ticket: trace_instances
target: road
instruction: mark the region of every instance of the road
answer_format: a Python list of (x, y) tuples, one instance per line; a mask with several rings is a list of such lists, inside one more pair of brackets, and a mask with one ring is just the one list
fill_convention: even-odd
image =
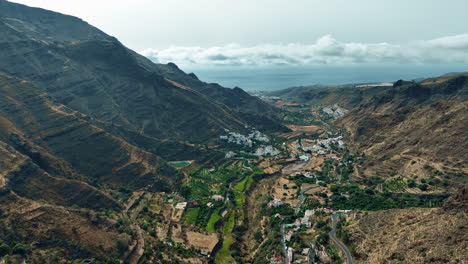
[(281, 235), (282, 233), (281, 241), (283, 252), (284, 260), (284, 264), (288, 264), (287, 257), (287, 250), (285, 238), (285, 224), (282, 224), (281, 227)]
[(296, 215), (299, 212), (300, 208), (305, 201), (305, 196), (303, 194), (308, 191), (316, 188), (318, 188), (321, 186), (312, 186), (314, 187), (310, 187), (300, 191), (299, 193), (299, 197), (298, 197), (300, 201), (296, 207), (295, 210)]
[(315, 247), (313, 243), (310, 243), (310, 249), (309, 258), (309, 262), (307, 263), (312, 264), (316, 263), (314, 262), (315, 254)]
[(336, 225), (338, 221), (338, 218), (340, 214), (336, 213), (333, 213), (331, 217), (332, 217), (332, 229), (329, 233), (329, 235), (332, 240), (341, 250), (344, 254), (345, 255), (347, 264), (352, 264), (352, 257), (350, 252), (344, 243), (337, 239), (336, 234)]

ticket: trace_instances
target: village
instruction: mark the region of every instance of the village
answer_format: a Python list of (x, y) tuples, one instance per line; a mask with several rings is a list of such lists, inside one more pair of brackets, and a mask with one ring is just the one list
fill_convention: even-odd
[[(348, 216), (350, 211), (345, 209), (339, 210), (331, 209), (328, 197), (332, 195), (326, 183), (341, 183), (343, 173), (339, 174), (329, 168), (334, 164), (338, 168), (343, 168), (347, 161), (347, 167), (352, 167), (352, 160), (344, 161), (342, 155), (347, 151), (342, 135), (323, 131), (317, 138), (308, 136), (284, 140), (273, 145), (269, 137), (255, 130), (246, 135), (226, 130), (227, 135), (220, 136), (220, 141), (240, 146), (242, 150), (227, 150), (225, 158), (231, 161), (227, 167), (199, 168), (188, 174), (192, 176), (188, 183), (192, 188), (189, 195), (183, 191), (179, 194), (173, 194), (172, 199), (166, 200), (172, 204), (171, 219), (176, 223), (180, 223), (180, 228), (190, 230), (192, 241), (188, 243), (206, 257), (219, 256), (230, 251), (231, 244), (225, 245), (226, 239), (230, 240), (232, 235), (223, 226), (221, 237), (212, 235), (219, 227), (221, 221), (232, 221), (236, 224), (242, 224), (245, 199), (245, 192), (250, 188), (245, 184), (251, 184), (253, 170), (258, 166), (264, 173), (272, 168), (271, 163), (277, 164), (282, 161), (287, 161), (286, 165), (279, 166), (278, 170), (269, 172), (277, 179), (268, 194), (270, 198), (266, 205), (269, 210), (278, 211), (269, 217), (280, 220), (281, 240), (276, 241), (282, 249), (279, 254), (270, 256), (269, 263), (331, 263), (330, 246), (337, 257), (338, 253), (331, 243), (325, 246), (315, 242), (314, 234), (317, 227), (314, 223), (337, 214), (342, 218)], [(310, 241), (300, 241), (304, 233), (310, 234)], [(223, 180), (235, 179), (234, 183), (225, 186)], [(213, 242), (207, 244), (199, 243), (207, 239)], [(181, 238), (173, 237), (173, 241), (181, 241)], [(171, 235), (183, 232), (179, 230)], [(208, 189), (209, 185), (217, 187)], [(288, 212), (284, 208), (293, 209)], [(250, 156), (241, 154), (247, 152)], [(199, 238), (193, 240), (194, 235)], [(227, 256), (224, 260), (231, 258)], [(197, 229), (199, 233), (195, 235)]]
[[(265, 195), (266, 199), (264, 221), (279, 222), (275, 225), (282, 239), (273, 242), (282, 250), (270, 252), (268, 263), (330, 263), (344, 255), (331, 243), (320, 243), (317, 237), (327, 236), (331, 229), (326, 222), (331, 224), (332, 216), (336, 214), (343, 220), (351, 214), (345, 207), (340, 210), (332, 209), (330, 198), (333, 194), (330, 190), (328, 184), (345, 182), (347, 169), (352, 170), (354, 159), (346, 158), (348, 151), (342, 135), (338, 131), (314, 130), (310, 133), (295, 134), (294, 130), (290, 134), (281, 135), (273, 141), (266, 135), (257, 130), (250, 128), (246, 135), (227, 130), (218, 138), (225, 151), (225, 162), (216, 166), (198, 166), (191, 161), (175, 161), (170, 163), (186, 175), (187, 179), (179, 192), (156, 195), (152, 197), (141, 196), (135, 200), (144, 204), (138, 217), (140, 223), (148, 233), (147, 248), (165, 248), (169, 251), (199, 255), (188, 260), (192, 263), (204, 263), (211, 259), (218, 263), (232, 263), (242, 261), (231, 254), (241, 241), (235, 230), (243, 225), (246, 220), (247, 201), (251, 186), (258, 176), (268, 177), (273, 183)], [(344, 112), (338, 108), (332, 107), (333, 111)], [(323, 108), (320, 113), (327, 112), (327, 108)]]
[[(354, 153), (349, 149), (342, 131), (328, 124), (328, 120), (344, 113), (344, 109), (334, 106), (314, 106), (306, 108), (311, 112), (308, 120), (300, 125), (289, 124), (291, 131), (283, 134), (267, 135), (252, 128), (246, 128), (249, 132), (245, 134), (225, 130), (213, 147), (224, 155), (223, 159), (213, 163), (198, 164), (193, 160), (169, 162), (185, 177), (179, 189), (171, 193), (134, 193), (128, 197), (130, 217), (137, 220), (141, 230), (121, 230), (130, 233), (143, 234), (146, 251), (152, 252), (169, 263), (177, 262), (186, 263), (280, 263), (285, 264), (302, 263), (351, 263), (355, 250), (344, 228), (361, 219), (364, 210), (373, 210), (398, 206), (416, 206), (436, 204), (439, 200), (419, 200), (409, 194), (392, 196), (387, 190), (402, 191), (409, 183), (397, 178), (384, 181), (377, 176), (358, 183), (352, 181), (352, 176), (358, 175), (362, 165), (368, 158), (361, 153)], [(298, 106), (293, 104), (292, 117), (296, 117)]]
[[(347, 218), (352, 210), (335, 210), (328, 207), (330, 203), (327, 198), (332, 195), (325, 183), (338, 179), (336, 183), (340, 183), (341, 178), (330, 177), (331, 175), (326, 176), (328, 179), (324, 181), (325, 177), (316, 171), (322, 171), (322, 165), (328, 160), (338, 161), (340, 166), (342, 159), (340, 153), (345, 147), (342, 136), (338, 136), (329, 138), (312, 140), (308, 139), (298, 139), (288, 145), (299, 152), (296, 153), (297, 161), (283, 168), (281, 172), (283, 177), (279, 179), (278, 183), (272, 190), (273, 198), (268, 203), (269, 208), (289, 207), (293, 209), (294, 214), (287, 217), (277, 212), (273, 217), (283, 219), (288, 218), (290, 222), (284, 222), (281, 226), (281, 233), (282, 255), (271, 257), (270, 263), (331, 263), (332, 258), (327, 252), (327, 248), (318, 243), (313, 243), (309, 241), (300, 241), (304, 234), (315, 232), (313, 222), (317, 223), (319, 219), (328, 218), (335, 214), (343, 218)], [(312, 206), (310, 203), (304, 207), (306, 200), (313, 201)], [(294, 180), (297, 178), (302, 179), (306, 179), (306, 181), (302, 180)]]

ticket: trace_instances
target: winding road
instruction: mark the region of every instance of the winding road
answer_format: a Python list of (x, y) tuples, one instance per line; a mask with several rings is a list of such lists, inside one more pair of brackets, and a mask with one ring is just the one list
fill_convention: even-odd
[(344, 254), (345, 255), (347, 264), (352, 264), (352, 257), (350, 252), (344, 243), (337, 239), (336, 234), (336, 225), (338, 221), (339, 213), (334, 213), (331, 215), (332, 219), (332, 229), (329, 233), (329, 235), (333, 242), (341, 249)]
[(318, 188), (321, 186), (312, 186), (314, 187), (310, 187), (300, 191), (299, 193), (299, 197), (298, 197), (300, 201), (296, 207), (295, 210), (296, 215), (299, 212), (300, 208), (305, 201), (305, 196), (303, 194), (308, 191), (316, 188)]

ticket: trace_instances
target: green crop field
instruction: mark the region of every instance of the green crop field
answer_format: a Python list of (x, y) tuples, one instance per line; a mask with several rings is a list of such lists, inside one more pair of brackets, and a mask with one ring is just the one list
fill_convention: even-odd
[(215, 263), (219, 264), (218, 263), (222, 264), (227, 263), (236, 263), (231, 254), (230, 248), (233, 242), (233, 238), (231, 234), (233, 230), (235, 222), (235, 215), (232, 211), (228, 215), (223, 231), (224, 237), (223, 243), (221, 248), (218, 252), (215, 257)]
[(200, 209), (201, 208), (187, 208), (184, 213), (183, 218), (182, 216), (182, 221), (189, 224), (193, 224), (196, 222)]
[(216, 228), (215, 227), (216, 223), (220, 220), (221, 216), (220, 218), (219, 212), (220, 212), (222, 208), (218, 208), (220, 209), (215, 210), (211, 215), (209, 219), (206, 227), (206, 231), (209, 232), (216, 232)]

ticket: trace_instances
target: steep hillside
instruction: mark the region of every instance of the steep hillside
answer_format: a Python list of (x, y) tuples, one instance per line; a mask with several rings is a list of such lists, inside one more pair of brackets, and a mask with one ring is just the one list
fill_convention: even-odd
[(354, 146), (369, 156), (371, 160), (368, 174), (388, 175), (393, 172), (407, 177), (414, 176), (430, 177), (439, 176), (447, 178), (455, 183), (466, 181), (467, 167), (468, 154), (465, 145), (468, 140), (467, 118), (468, 106), (468, 77), (464, 75), (449, 77), (437, 82), (427, 82), (418, 83), (398, 81), (390, 88), (386, 88), (376, 95), (370, 96), (337, 122), (341, 126), (347, 129), (350, 133), (349, 138)]
[[(23, 170), (43, 170), (45, 178), (49, 174), (57, 177), (88, 182), (92, 184), (108, 184), (116, 186), (127, 186), (142, 187), (151, 183), (155, 185), (160, 179), (169, 182), (176, 180), (175, 173), (158, 157), (133, 146), (122, 140), (89, 123), (86, 116), (60, 105), (55, 104), (44, 96), (37, 93), (36, 89), (27, 82), (8, 76), (0, 75), (0, 140), (23, 155), (28, 162)], [(40, 174), (25, 173), (15, 177), (25, 176), (27, 181), (31, 180)], [(11, 183), (19, 182), (19, 178), (12, 178)], [(39, 187), (39, 183), (31, 187)]]
[(7, 23), (21, 30), (22, 33), (31, 37), (46, 38), (51, 40), (70, 41), (75, 41), (81, 39), (112, 39), (101, 31), (95, 28), (78, 18), (64, 15), (47, 10), (36, 8), (25, 7), (24, 5), (8, 2), (4, 0), (0, 0), (0, 13)]
[[(31, 263), (63, 263), (67, 260), (80, 262), (84, 259), (98, 258), (102, 263), (119, 263), (117, 262), (106, 262), (117, 258), (119, 250), (116, 245), (116, 240), (127, 244), (131, 238), (127, 233), (119, 233), (112, 223), (95, 215), (94, 213), (76, 209), (68, 209), (63, 207), (50, 205), (20, 197), (16, 194), (0, 190), (0, 235), (3, 248), (21, 248), (22, 254), (26, 254)], [(12, 256), (1, 258), (8, 263), (20, 263), (22, 258)]]
[(187, 74), (181, 70), (174, 63), (170, 63), (166, 64), (154, 64), (153, 66), (157, 72), (169, 79), (175, 80), (184, 85), (190, 87), (231, 108), (246, 122), (253, 125), (259, 129), (267, 131), (275, 131), (284, 132), (288, 130), (283, 126), (282, 126), (275, 113), (277, 109), (257, 98), (250, 95), (240, 88), (236, 87), (233, 89), (226, 88), (214, 83), (206, 83), (198, 79), (198, 77), (193, 73)]
[(351, 244), (355, 245), (355, 255), (354, 262), (359, 263), (467, 263), (466, 248), (467, 234), (466, 225), (468, 192), (466, 186), (461, 189), (445, 203), (444, 207), (435, 209), (418, 208), (387, 210), (368, 213), (355, 223), (344, 229), (351, 233)]
[(98, 258), (101, 263), (114, 263), (106, 260), (122, 258), (130, 244), (137, 245), (140, 238), (136, 232), (137, 228), (128, 221), (115, 225), (116, 218), (126, 219), (127, 208), (124, 204), (133, 190), (144, 189), (148, 191), (170, 191), (175, 189), (174, 184), (179, 182), (181, 175), (161, 158), (137, 147), (89, 122), (90, 117), (54, 102), (45, 94), (39, 92), (30, 82), (0, 73), (0, 242), (12, 248), (20, 246), (24, 249), (20, 255), (25, 255), (36, 263), (49, 263), (57, 261), (91, 258)]
[[(249, 120), (252, 125), (263, 125), (252, 119), (245, 119), (230, 108), (244, 109), (254, 114), (270, 116), (273, 110), (261, 101), (245, 93), (218, 87), (218, 91), (226, 96), (216, 96), (203, 92), (208, 85), (199, 81), (187, 82), (188, 75), (180, 71), (175, 74), (163, 69), (174, 68), (170, 65), (156, 65), (140, 55), (126, 48), (114, 38), (108, 36), (79, 19), (43, 10), (0, 1), (0, 33), (4, 36), (0, 42), (0, 71), (33, 82), (36, 87), (46, 92), (55, 100), (83, 113), (103, 121), (114, 122), (152, 137), (203, 142), (217, 135), (226, 128), (235, 131), (242, 131)], [(218, 98), (231, 98), (229, 103)], [(278, 129), (284, 128), (277, 124)]]

